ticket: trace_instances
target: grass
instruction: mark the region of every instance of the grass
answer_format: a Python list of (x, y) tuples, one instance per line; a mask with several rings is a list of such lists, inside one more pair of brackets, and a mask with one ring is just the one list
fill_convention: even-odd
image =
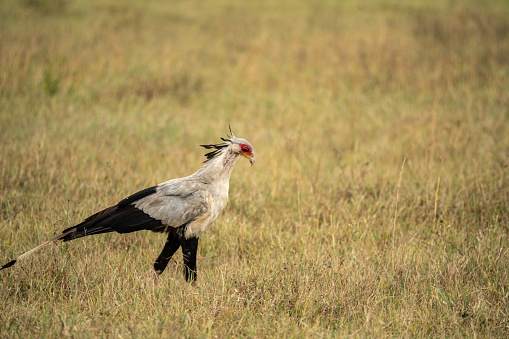
[(46, 248), (0, 274), (0, 336), (5, 337), (404, 337), (504, 337), (509, 336), (509, 7), (505, 1), (416, 1), (409, 4), (391, 1), (256, 1), (184, 2), (5, 0), (0, 15), (0, 259), (6, 262), (95, 212), (147, 186), (195, 172), (204, 158), (198, 144), (219, 141), (231, 123), (234, 133), (251, 141), (258, 155), (253, 168), (244, 160), (237, 164), (230, 182), (230, 202), (225, 212), (200, 240), (197, 286), (184, 283), (180, 251), (155, 287), (151, 267), (166, 239), (157, 233), (108, 234)]

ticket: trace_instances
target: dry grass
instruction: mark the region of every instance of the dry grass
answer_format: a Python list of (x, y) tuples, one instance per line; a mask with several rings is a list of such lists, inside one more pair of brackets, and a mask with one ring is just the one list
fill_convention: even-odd
[(509, 335), (509, 8), (504, 1), (473, 2), (370, 2), (256, 1), (175, 2), (169, 6), (160, 2), (6, 0), (0, 14), (0, 259), (7, 261), (89, 215), (139, 189), (196, 171), (203, 156), (197, 144), (217, 141), (231, 123), (236, 134), (251, 141), (257, 152), (256, 167), (240, 160), (232, 176), (229, 207), (201, 241), (198, 258), (199, 280), (194, 288), (182, 280), (180, 253), (154, 287), (150, 269), (164, 242), (164, 237), (149, 233), (96, 236), (44, 249), (11, 269), (0, 272), (0, 336), (5, 337), (73, 336), (165, 337), (367, 337), (505, 337)]

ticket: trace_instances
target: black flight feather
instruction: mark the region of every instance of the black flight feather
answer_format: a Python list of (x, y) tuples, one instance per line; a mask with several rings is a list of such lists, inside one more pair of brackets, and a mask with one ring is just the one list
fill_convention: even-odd
[(122, 207), (128, 205), (140, 199), (152, 194), (156, 193), (157, 187), (157, 185), (142, 190), (136, 193), (135, 193), (119, 202), (117, 206)]
[(79, 224), (65, 230), (61, 233), (70, 233), (61, 238), (65, 242), (89, 235), (107, 233), (115, 231), (119, 233), (129, 233), (141, 230), (156, 230), (163, 226), (161, 221), (153, 218), (141, 210), (135, 207), (132, 203), (140, 199), (155, 193), (157, 185), (138, 192), (122, 200), (116, 205), (105, 209), (89, 217)]

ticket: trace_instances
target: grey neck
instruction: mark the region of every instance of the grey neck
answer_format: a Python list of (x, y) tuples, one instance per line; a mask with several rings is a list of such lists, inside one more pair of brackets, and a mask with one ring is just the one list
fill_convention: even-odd
[(230, 147), (227, 147), (218, 155), (204, 164), (194, 175), (201, 181), (205, 183), (211, 183), (215, 181), (222, 180), (228, 181), (231, 175), (234, 166), (237, 159), (238, 155), (232, 151)]

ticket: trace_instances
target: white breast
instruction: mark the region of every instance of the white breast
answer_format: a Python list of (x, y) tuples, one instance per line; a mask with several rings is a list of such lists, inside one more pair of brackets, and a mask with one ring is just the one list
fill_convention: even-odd
[(218, 217), (226, 206), (228, 201), (229, 180), (224, 181), (220, 181), (213, 183), (208, 191), (208, 195), (206, 198), (209, 208), (207, 212), (199, 218), (188, 224), (185, 235), (186, 239), (193, 237), (198, 237), (207, 230)]

